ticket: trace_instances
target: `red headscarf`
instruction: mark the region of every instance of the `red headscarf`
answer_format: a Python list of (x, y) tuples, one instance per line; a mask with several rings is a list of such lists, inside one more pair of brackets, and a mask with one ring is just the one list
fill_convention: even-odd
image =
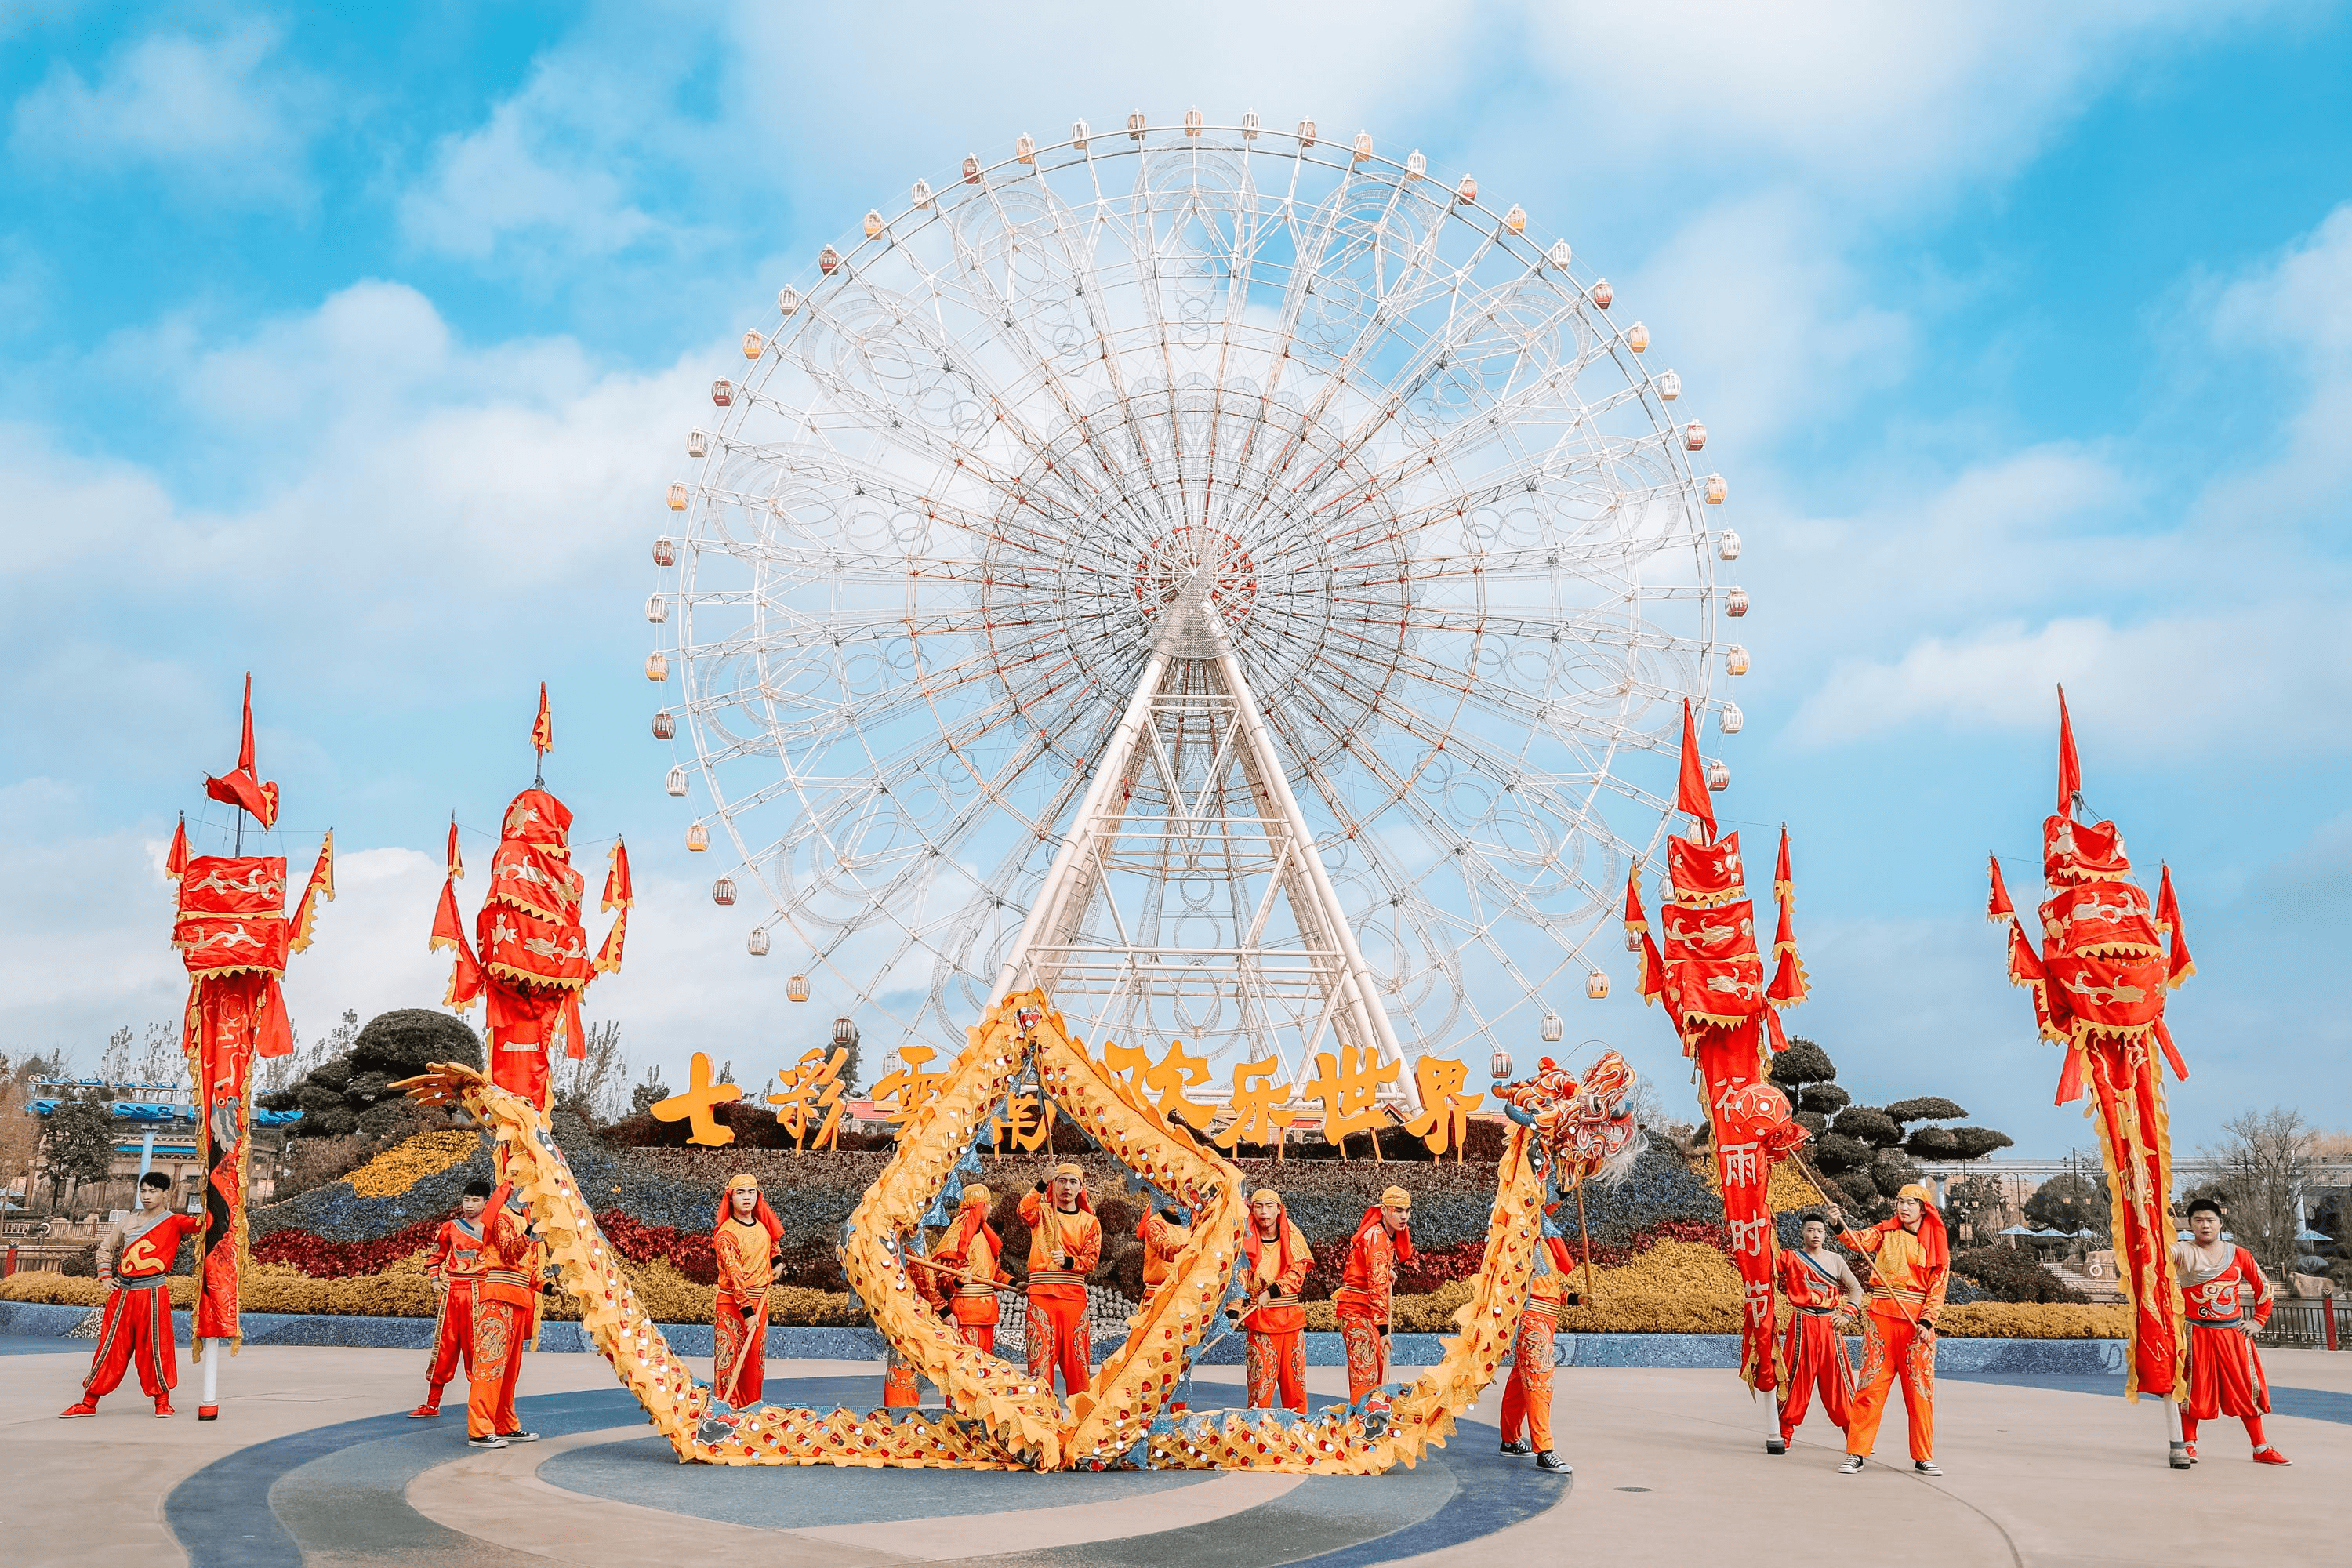
[[(715, 1247), (721, 1238), (724, 1227), (732, 1217), (732, 1194), (740, 1187), (749, 1187), (758, 1194), (757, 1179), (744, 1173), (731, 1179), (721, 1196), (713, 1228), (713, 1243)], [(772, 1249), (780, 1243), (784, 1234), (784, 1228), (762, 1193), (759, 1193), (753, 1220), (768, 1231)]]
[(958, 1214), (940, 1248), (940, 1253), (968, 1259), (971, 1242), (975, 1235), (985, 1236), (992, 1257), (1002, 1257), (1002, 1241), (988, 1221), (990, 1194), (984, 1186), (975, 1184), (965, 1188)]
[[(1922, 1216), (1917, 1234), (1927, 1266), (1933, 1273), (1946, 1272), (1949, 1266), (1949, 1248), (1947, 1230), (1941, 1215), (1923, 1184), (1910, 1184), (1902, 1188), (1897, 1196), (1898, 1204), (1902, 1197), (1916, 1197), (1921, 1202)], [(1889, 1233), (1904, 1228), (1899, 1216), (1891, 1216), (1877, 1225), (1876, 1229)]]
[[(1398, 1263), (1411, 1263), (1414, 1258), (1409, 1226), (1393, 1234), (1390, 1238)], [(1367, 1210), (1352, 1240), (1359, 1243), (1372, 1230), (1384, 1225), (1382, 1205), (1376, 1205)]]

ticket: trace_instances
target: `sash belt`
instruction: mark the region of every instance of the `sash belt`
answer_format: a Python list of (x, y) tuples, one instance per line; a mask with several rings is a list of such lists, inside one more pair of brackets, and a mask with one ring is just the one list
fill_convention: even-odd
[(1033, 1286), (1042, 1284), (1084, 1284), (1087, 1279), (1085, 1275), (1071, 1271), (1034, 1269), (1028, 1275), (1028, 1283)]
[(2236, 1326), (2244, 1321), (2242, 1314), (2222, 1319), (2210, 1319), (2189, 1316), (2186, 1321), (2192, 1325), (2209, 1327), (2226, 1327)]

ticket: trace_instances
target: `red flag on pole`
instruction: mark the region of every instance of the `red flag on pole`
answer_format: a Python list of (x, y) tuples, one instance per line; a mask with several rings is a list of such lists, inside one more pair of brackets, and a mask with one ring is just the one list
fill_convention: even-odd
[(459, 846), (457, 824), (453, 811), (449, 826), (446, 853), (446, 878), (450, 880), (462, 879), (465, 875)]
[(2014, 909), (2006, 889), (1997, 855), (1989, 855), (1990, 879), (1990, 883), (1987, 916), (1989, 921), (1995, 923), (2014, 918)]
[(183, 876), (190, 858), (189, 848), (184, 824), (184, 814), (182, 813), (168, 851), (165, 868), (167, 876), (175, 881)]
[(236, 768), (226, 775), (206, 777), (205, 792), (209, 798), (240, 807), (254, 816), (265, 832), (273, 827), (278, 807), (278, 786), (275, 782), (264, 783), (258, 779), (255, 765), (256, 752), (251, 708), (251, 676), (247, 671), (245, 681), (240, 746)]
[(2081, 789), (2081, 770), (2064, 694), (2062, 685), (2058, 689), (2061, 721), (2058, 763), (2058, 796), (2056, 809), (2057, 815), (2072, 817), (2074, 800)]
[(1712, 843), (1717, 834), (1717, 824), (1702, 758), (1698, 751), (1694, 713), (1688, 699), (1684, 700), (1685, 719), (1676, 805), (1676, 810), (1705, 824), (1706, 842)]
[(546, 685), (542, 680), (541, 684), (539, 705), (531, 733), (531, 741), (536, 752), (543, 754), (551, 750), (551, 717)]
[(2168, 932), (2168, 954), (2167, 985), (2178, 989), (2195, 970), (2195, 963), (2186, 942), (2180, 912), (2168, 863), (2162, 867), (2155, 923)]

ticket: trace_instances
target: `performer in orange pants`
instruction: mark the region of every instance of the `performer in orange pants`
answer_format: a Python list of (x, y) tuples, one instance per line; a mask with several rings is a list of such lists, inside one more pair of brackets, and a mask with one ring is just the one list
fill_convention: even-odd
[(153, 1401), (157, 1418), (173, 1417), (170, 1392), (176, 1383), (176, 1351), (169, 1289), (170, 1271), (183, 1240), (201, 1230), (200, 1219), (167, 1209), (171, 1178), (152, 1170), (142, 1176), (135, 1191), (133, 1213), (109, 1228), (97, 1248), (98, 1279), (107, 1289), (99, 1335), (82, 1398), (61, 1413), (61, 1419), (95, 1415), (97, 1401), (118, 1387), (127, 1373), (135, 1366), (142, 1392)]
[(1846, 1247), (1872, 1257), (1872, 1280), (1864, 1325), (1864, 1362), (1847, 1430), (1847, 1457), (1840, 1473), (1858, 1473), (1873, 1447), (1896, 1378), (1901, 1378), (1914, 1470), (1926, 1475), (1942, 1474), (1933, 1462), (1934, 1320), (1942, 1310), (1949, 1278), (1949, 1252), (1944, 1225), (1923, 1185), (1912, 1183), (1900, 1190), (1895, 1216), (1860, 1233), (1843, 1228), (1843, 1213), (1833, 1205), (1829, 1214)]
[(1538, 1468), (1566, 1473), (1571, 1468), (1556, 1454), (1550, 1424), (1555, 1336), (1561, 1311), (1581, 1299), (1569, 1285), (1573, 1264), (1563, 1239), (1547, 1227), (1537, 1252), (1535, 1271), (1514, 1342), (1512, 1368), (1505, 1390), (1500, 1416), (1503, 1453), (1512, 1455), (1534, 1453)]
[(993, 1353), (994, 1333), (1002, 1313), (995, 1284), (1007, 1280), (999, 1265), (1003, 1241), (987, 1220), (994, 1196), (985, 1185), (971, 1183), (963, 1189), (957, 1219), (931, 1258), (942, 1272), (932, 1272), (926, 1288), (936, 1306), (943, 1308), (963, 1342), (987, 1353)]
[(538, 1434), (522, 1428), (514, 1405), (521, 1355), (531, 1334), (543, 1266), (543, 1252), (522, 1215), (510, 1206), (511, 1187), (502, 1183), (488, 1199), (480, 1249), (485, 1266), (476, 1300), (467, 1423), (469, 1447), (500, 1449), (511, 1442), (538, 1441)]
[(1842, 1431), (1850, 1426), (1853, 1373), (1845, 1354), (1841, 1319), (1864, 1300), (1865, 1292), (1843, 1255), (1827, 1247), (1828, 1216), (1817, 1211), (1806, 1214), (1801, 1220), (1801, 1248), (1782, 1251), (1780, 1261), (1780, 1287), (1794, 1309), (1780, 1348), (1778, 1384), (1780, 1399), (1778, 1438), (1768, 1442), (1768, 1453), (1782, 1455), (1804, 1418), (1816, 1388), (1825, 1415)]
[(713, 1249), (718, 1279), (714, 1299), (713, 1394), (735, 1410), (746, 1409), (761, 1402), (770, 1290), (776, 1279), (783, 1227), (765, 1198), (756, 1177), (745, 1172), (731, 1178), (714, 1223)]
[(425, 1272), (438, 1297), (435, 1338), (428, 1368), (428, 1398), (409, 1413), (411, 1419), (437, 1418), (444, 1389), (464, 1366), (469, 1381), (476, 1307), (483, 1271), (481, 1216), (492, 1187), (487, 1182), (472, 1181), (463, 1189), (459, 1214), (441, 1226)]
[[(2180, 1279), (2189, 1333), (2187, 1398), (2180, 1413), (2185, 1460), (2194, 1465), (2200, 1422), (2227, 1415), (2240, 1417), (2247, 1430), (2255, 1463), (2284, 1467), (2291, 1462), (2267, 1441), (2262, 1418), (2270, 1409), (2266, 1379), (2252, 1339), (2273, 1312), (2273, 1295), (2268, 1279), (2246, 1247), (2221, 1241), (2222, 1212), (2216, 1201), (2201, 1198), (2190, 1203), (2188, 1217), (2191, 1239), (2175, 1248), (2176, 1270)], [(2251, 1312), (2242, 1307), (2241, 1289), (2253, 1296)]]
[(1258, 1189), (1250, 1201), (1251, 1220), (1243, 1237), (1247, 1300), (1239, 1320), (1247, 1333), (1245, 1365), (1248, 1404), (1251, 1408), (1285, 1407), (1304, 1415), (1307, 1408), (1303, 1337), (1305, 1315), (1299, 1294), (1314, 1260), (1305, 1237), (1289, 1220), (1279, 1194), (1271, 1189)]
[(1388, 1381), (1391, 1309), (1397, 1267), (1412, 1259), (1410, 1194), (1402, 1187), (1391, 1186), (1382, 1193), (1381, 1205), (1367, 1210), (1349, 1245), (1341, 1287), (1334, 1293), (1335, 1313), (1347, 1356), (1350, 1405), (1362, 1405), (1374, 1389)]
[(1083, 1167), (1066, 1162), (1021, 1201), (1019, 1215), (1031, 1230), (1025, 1319), (1028, 1368), (1050, 1393), (1055, 1371), (1059, 1369), (1066, 1399), (1086, 1391), (1091, 1380), (1091, 1348), (1087, 1321), (1087, 1279), (1100, 1259), (1102, 1229), (1085, 1192)]

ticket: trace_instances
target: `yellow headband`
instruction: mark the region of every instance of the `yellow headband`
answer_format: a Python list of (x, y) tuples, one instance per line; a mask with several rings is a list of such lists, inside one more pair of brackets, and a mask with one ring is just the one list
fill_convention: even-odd
[(1280, 1194), (1272, 1188), (1260, 1188), (1254, 1193), (1249, 1200), (1252, 1205), (1269, 1201), (1278, 1204), (1282, 1202)]
[(1916, 1198), (1924, 1205), (1932, 1205), (1933, 1201), (1928, 1189), (1922, 1184), (1914, 1183), (1903, 1186), (1896, 1195), (1896, 1202), (1906, 1198)]
[(1085, 1173), (1082, 1166), (1073, 1162), (1066, 1162), (1056, 1165), (1054, 1174), (1057, 1177), (1070, 1177), (1083, 1180)]
[(747, 1189), (757, 1191), (760, 1184), (756, 1176), (748, 1173), (735, 1174), (729, 1182), (726, 1188), (730, 1192)]
[(1402, 1187), (1392, 1185), (1385, 1189), (1381, 1197), (1381, 1202), (1384, 1205), (1409, 1209), (1412, 1205), (1411, 1195)]
[(988, 1207), (992, 1202), (992, 1195), (984, 1184), (971, 1184), (965, 1186), (961, 1202), (961, 1207)]

